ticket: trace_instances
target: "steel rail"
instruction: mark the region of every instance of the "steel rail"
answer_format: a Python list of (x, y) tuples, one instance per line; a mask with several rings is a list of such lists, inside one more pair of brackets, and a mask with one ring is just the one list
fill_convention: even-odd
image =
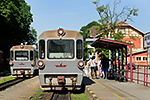
[(21, 79), (17, 78), (16, 79), (5, 82), (0, 84), (0, 91), (1, 91), (9, 87), (10, 86), (14, 85), (24, 80), (24, 78)]
[(70, 92), (62, 92), (64, 93), (60, 92), (53, 92), (53, 93), (49, 100), (71, 100), (70, 97)]

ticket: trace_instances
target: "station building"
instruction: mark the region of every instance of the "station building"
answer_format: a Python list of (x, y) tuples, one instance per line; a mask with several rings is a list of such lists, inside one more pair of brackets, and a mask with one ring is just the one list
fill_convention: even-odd
[[(126, 43), (131, 43), (133, 44), (132, 49), (132, 62), (136, 65), (147, 65), (147, 60), (148, 60), (148, 64), (150, 64), (149, 59), (150, 59), (148, 55), (148, 59), (147, 58), (147, 49), (144, 49), (144, 37), (145, 33), (144, 33), (138, 29), (134, 27), (133, 26), (128, 24), (124, 22), (120, 22), (119, 24), (120, 24), (118, 28), (117, 26), (115, 30), (116, 34), (119, 30), (119, 33), (121, 30), (122, 34), (123, 35), (125, 36), (123, 40), (124, 41), (128, 42)], [(96, 49), (90, 46), (90, 44), (98, 38), (98, 34), (96, 34), (97, 30), (95, 29), (99, 26), (94, 26), (90, 28), (90, 32), (93, 34), (89, 34), (91, 35), (86, 39), (86, 41), (88, 45), (88, 49), (91, 48)], [(130, 60), (130, 54), (127, 58), (127, 61), (129, 64)], [(92, 56), (90, 52), (89, 54), (89, 57)], [(111, 38), (107, 38), (112, 40), (114, 39)]]

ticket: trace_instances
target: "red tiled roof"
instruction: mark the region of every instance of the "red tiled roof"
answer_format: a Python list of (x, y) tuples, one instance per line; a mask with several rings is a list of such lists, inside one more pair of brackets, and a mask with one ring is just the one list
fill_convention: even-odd
[(99, 26), (92, 26), (90, 29), (90, 34), (91, 32), (93, 33), (89, 35), (91, 36), (89, 37), (94, 37), (98, 34), (96, 34), (97, 30), (95, 29)]
[[(147, 50), (143, 50), (141, 51), (140, 51), (132, 53), (132, 55), (135, 55), (147, 52)], [(129, 54), (128, 57), (130, 56)]]
[(121, 24), (121, 27), (129, 27), (137, 31), (143, 35), (146, 34), (142, 32), (136, 28), (126, 23), (121, 21), (119, 24)]
[[(135, 30), (140, 33), (144, 36), (145, 33), (144, 33), (136, 28), (126, 23), (121, 21), (119, 24), (122, 26), (120, 27), (129, 27)], [(93, 33), (89, 36), (92, 37), (96, 37), (100, 35), (95, 33), (98, 31), (94, 28), (99, 27), (97, 26), (93, 26), (89, 29), (91, 30), (89, 31)]]

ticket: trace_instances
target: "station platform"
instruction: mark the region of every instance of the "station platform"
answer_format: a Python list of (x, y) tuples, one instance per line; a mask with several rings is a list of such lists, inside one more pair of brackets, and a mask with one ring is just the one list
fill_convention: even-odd
[(85, 92), (88, 96), (90, 100), (150, 100), (150, 89), (149, 87), (145, 87), (141, 85), (139, 85), (135, 83), (125, 82), (121, 82), (113, 80), (105, 79), (99, 77), (98, 79), (94, 78), (93, 79), (87, 76), (84, 76), (84, 77), (83, 81), (86, 86), (85, 91)]

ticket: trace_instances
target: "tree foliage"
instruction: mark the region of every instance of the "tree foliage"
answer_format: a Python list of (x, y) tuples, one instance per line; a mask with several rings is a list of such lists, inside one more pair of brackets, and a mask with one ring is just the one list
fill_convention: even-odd
[(34, 37), (37, 37), (37, 33), (35, 29), (32, 27), (31, 28), (31, 29), (27, 35), (29, 35), (24, 39), (29, 41), (27, 42), (32, 45), (32, 44), (36, 44), (36, 42), (37, 38)]
[(81, 27), (80, 32), (80, 33), (83, 37), (84, 42), (83, 40), (84, 44), (84, 48), (83, 46), (84, 50), (84, 60), (88, 59), (87, 58), (87, 49), (88, 51), (86, 39), (89, 35), (89, 29), (93, 26), (99, 26), (100, 24), (95, 21), (92, 21), (92, 22), (88, 24), (85, 26)]
[(30, 11), (30, 6), (24, 1), (26, 0), (0, 0), (0, 31), (1, 29), (0, 38), (0, 50), (2, 50), (3, 51), (6, 58), (10, 57), (9, 56), (9, 51), (11, 47), (15, 45), (19, 45), (21, 43), (28, 42), (28, 44), (33, 44), (37, 40), (36, 35), (37, 34), (33, 28), (32, 27), (30, 31), (30, 25), (33, 20), (32, 15)]
[(99, 22), (101, 25), (98, 30), (98, 33), (104, 33), (100, 35), (101, 38), (104, 34), (107, 38), (109, 36), (114, 38), (116, 40), (120, 40), (124, 38), (125, 37), (121, 36), (120, 37), (121, 33), (119, 33), (119, 29), (116, 35), (115, 32), (116, 34), (115, 29), (117, 26), (118, 28), (122, 25), (118, 23), (118, 19), (119, 20), (123, 22), (126, 22), (128, 20), (133, 21), (132, 17), (134, 16), (138, 16), (138, 12), (137, 14), (138, 9), (133, 8), (135, 7), (131, 8), (127, 7), (129, 6), (124, 6), (119, 13), (117, 10), (117, 6), (121, 3), (121, 0), (114, 0), (114, 3), (112, 8), (111, 10), (111, 6), (110, 3), (106, 4), (107, 5), (102, 5), (100, 1), (101, 0), (97, 0), (93, 2), (96, 6), (96, 9), (100, 17)]
[[(100, 23), (94, 22), (93, 22), (89, 24), (88, 25), (81, 28), (80, 33), (83, 35), (84, 39), (84, 58), (87, 58), (87, 44), (85, 40), (86, 36), (87, 38), (87, 34), (90, 35), (90, 34), (88, 30), (93, 26), (99, 26), (95, 28), (97, 30), (97, 34), (99, 34), (99, 37), (102, 38), (113, 38), (117, 41), (122, 41), (123, 43), (122, 39), (124, 38), (124, 36), (121, 32), (120, 33), (118, 29), (117, 31), (116, 33), (115, 30), (117, 28), (119, 29), (121, 26), (121, 24), (124, 22), (129, 21), (127, 20), (133, 21), (133, 16), (138, 16), (138, 9), (137, 9), (133, 7), (134, 8), (129, 8), (129, 6), (123, 6), (123, 8), (118, 12), (117, 6), (120, 4), (121, 4), (121, 0), (113, 0), (113, 5), (112, 5), (109, 3), (105, 5), (101, 4), (100, 0), (97, 0), (93, 2), (96, 6), (96, 9), (99, 15), (100, 19), (97, 21)], [(97, 48), (96, 51), (101, 52), (103, 51), (103, 55), (104, 53), (107, 57), (108, 55), (108, 50), (103, 49), (101, 48)], [(120, 23), (119, 22), (119, 21), (122, 22), (122, 23)]]
[[(133, 16), (138, 16), (138, 9), (134, 8), (135, 7), (131, 8), (130, 8), (127, 6), (126, 5), (118, 12), (117, 6), (121, 3), (121, 0), (113, 0), (114, 2), (113, 1), (113, 6), (109, 3), (105, 5), (101, 4), (100, 0), (97, 0), (93, 2), (96, 5), (96, 9), (99, 15), (100, 19), (97, 21), (101, 24), (100, 25), (96, 30), (97, 30), (97, 34), (99, 34), (99, 37), (102, 38), (114, 38), (114, 40), (119, 41), (126, 42), (121, 40), (124, 38), (124, 34), (123, 36), (122, 32), (119, 32), (119, 28), (121, 28), (121, 26), (124, 22), (129, 21), (127, 20), (133, 21)], [(96, 50), (100, 52), (103, 51), (104, 51), (104, 55), (105, 53), (107, 57), (107, 53), (106, 51), (108, 50), (98, 49)], [(117, 29), (117, 33), (116, 31), (115, 29)], [(120, 21), (121, 23), (118, 22)]]

